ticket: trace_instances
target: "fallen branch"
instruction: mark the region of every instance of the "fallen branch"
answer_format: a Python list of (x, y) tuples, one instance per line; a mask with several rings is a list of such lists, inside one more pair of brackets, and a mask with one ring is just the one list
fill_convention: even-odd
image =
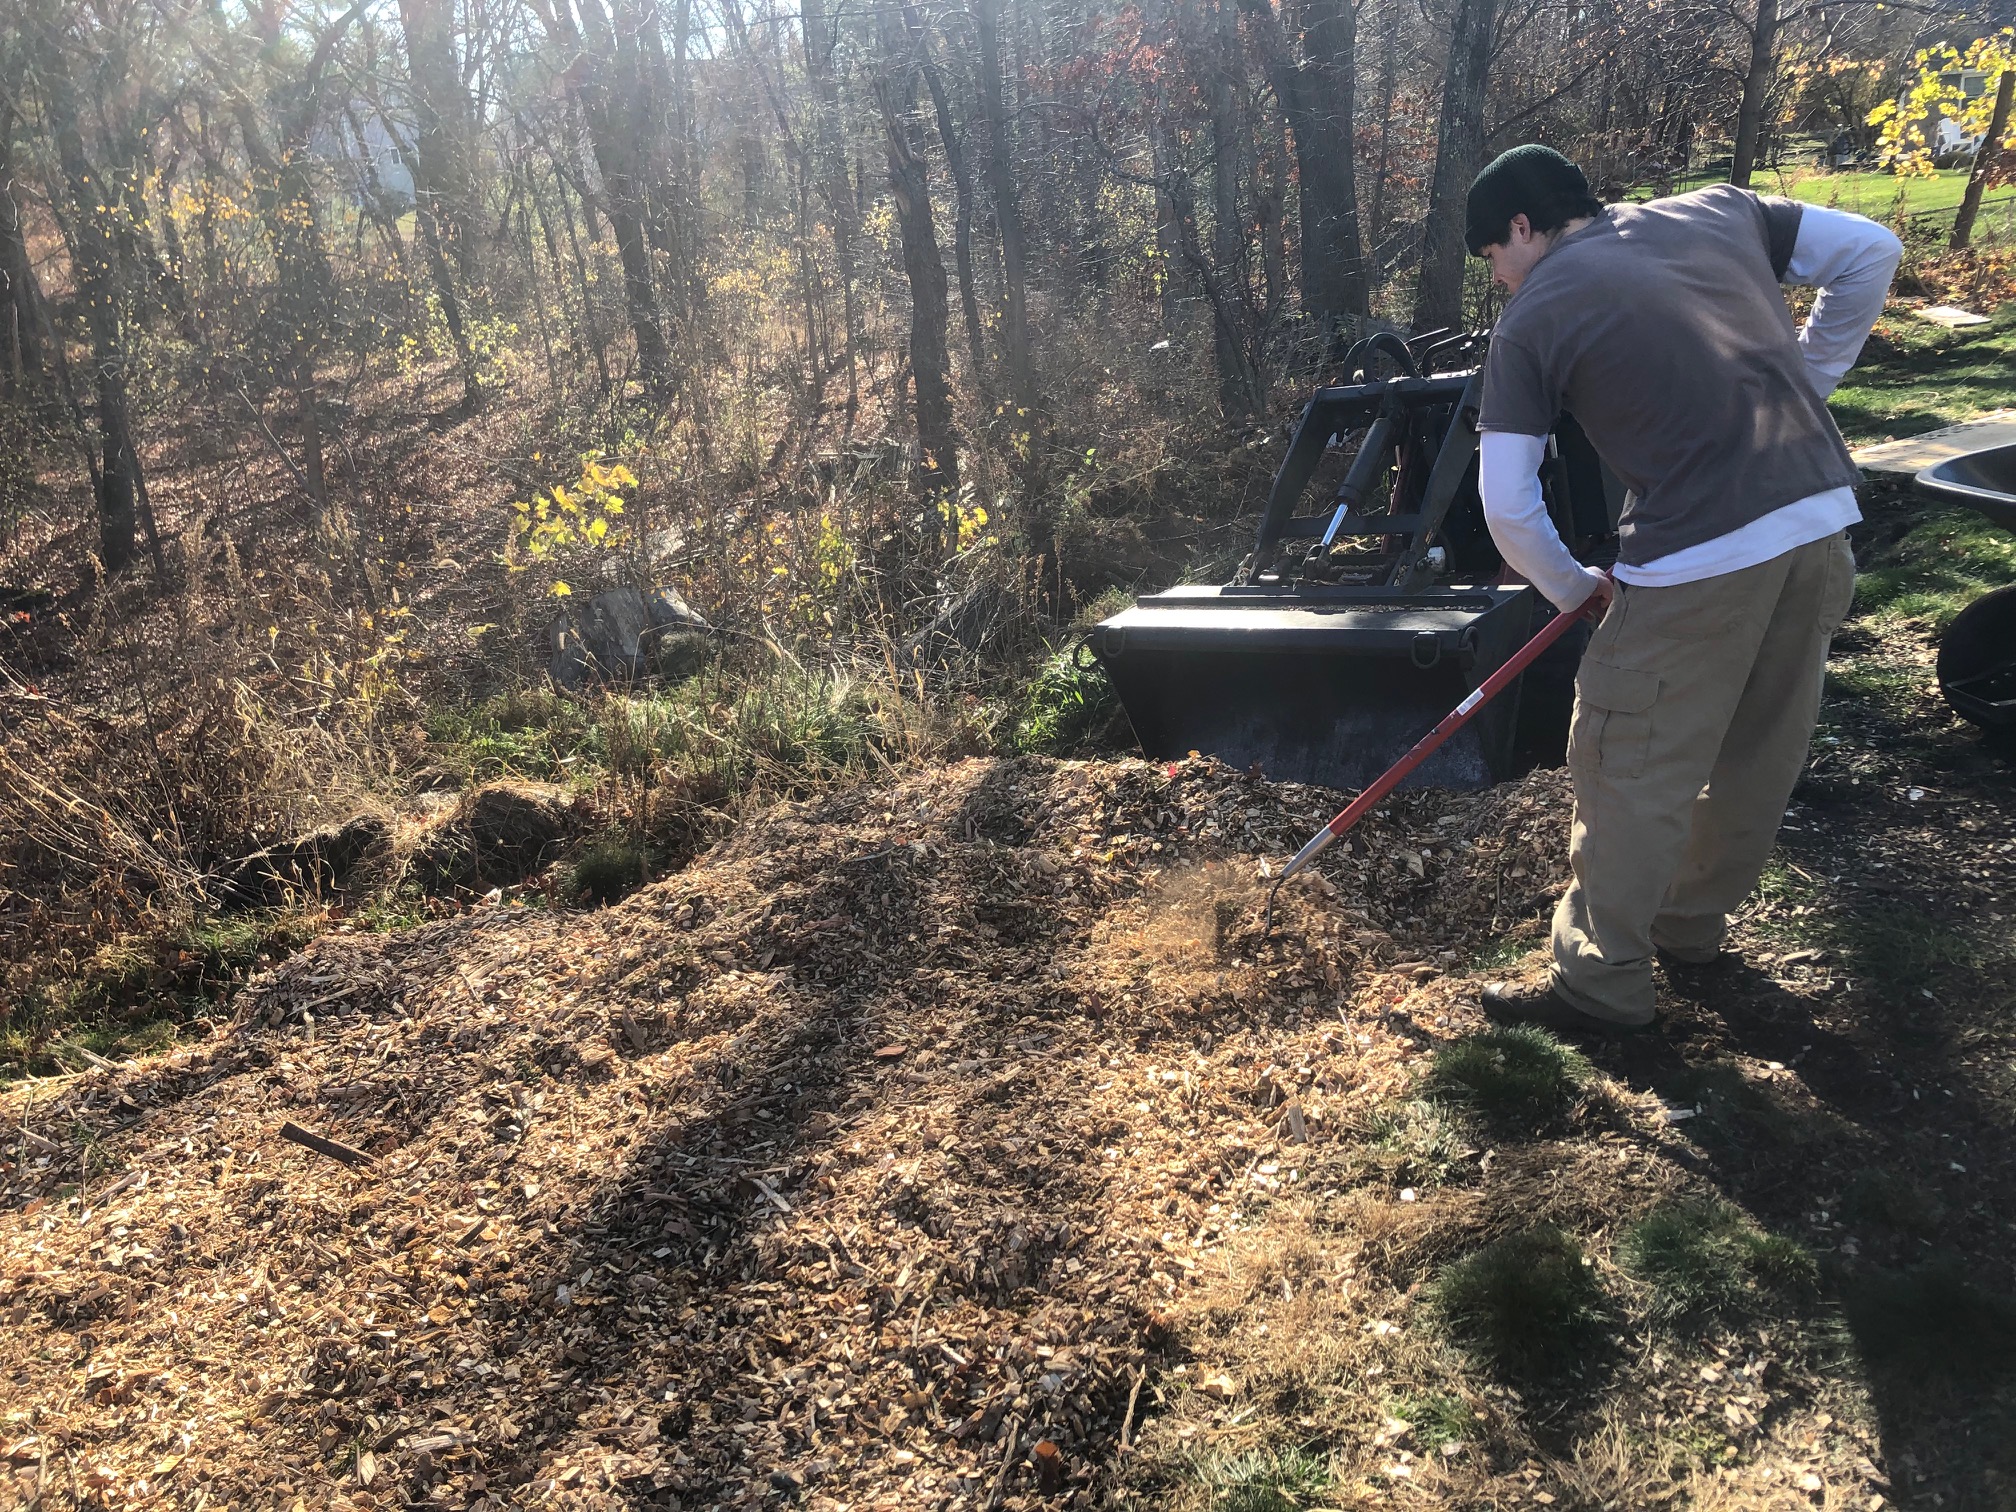
[(283, 1123), (279, 1131), (281, 1137), (321, 1154), (353, 1166), (366, 1166), (372, 1163), (372, 1157), (362, 1150), (308, 1130), (290, 1120)]

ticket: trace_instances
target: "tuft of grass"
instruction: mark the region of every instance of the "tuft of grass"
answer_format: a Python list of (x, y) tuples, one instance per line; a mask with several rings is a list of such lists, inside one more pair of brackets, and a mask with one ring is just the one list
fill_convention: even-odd
[(1784, 944), (1822, 947), (1835, 954), (1852, 977), (1890, 994), (1916, 994), (1950, 972), (1979, 973), (1988, 969), (1996, 951), (1993, 942), (1969, 933), (1951, 919), (1936, 917), (1904, 902), (1860, 900), (1847, 907), (1775, 862), (1767, 867), (1756, 891), (1764, 907), (1757, 918), (1760, 932)]
[(1534, 949), (1537, 942), (1532, 936), (1501, 936), (1478, 948), (1469, 959), (1468, 970), (1478, 973), (1490, 973), (1502, 970), (1513, 965)]
[(1847, 699), (1874, 706), (1878, 710), (1897, 719), (1907, 718), (1932, 696), (1930, 681), (1922, 671), (1878, 656), (1837, 658), (1829, 662), (1826, 672), (1826, 691), (1830, 699)]
[(1858, 1171), (1844, 1190), (1841, 1206), (1845, 1215), (1859, 1222), (1880, 1224), (1903, 1232), (1924, 1236), (1935, 1234), (1948, 1217), (1945, 1206), (1929, 1187), (1900, 1173), (1867, 1167)]
[(1661, 1087), (1662, 1095), (1680, 1102), (1697, 1104), (1704, 1116), (1699, 1126), (1727, 1142), (1778, 1147), (1811, 1147), (1821, 1145), (1835, 1133), (1835, 1126), (1824, 1110), (1810, 1111), (1779, 1098), (1765, 1085), (1750, 1081), (1734, 1063), (1718, 1062), (1683, 1068)]
[(642, 884), (648, 876), (648, 858), (642, 849), (622, 838), (608, 838), (588, 846), (572, 865), (569, 875), (569, 891), (575, 896), (602, 906), (616, 901)]
[(1733, 1317), (1754, 1309), (1765, 1290), (1790, 1295), (1809, 1295), (1817, 1285), (1818, 1271), (1811, 1253), (1794, 1241), (1759, 1230), (1736, 1208), (1717, 1200), (1681, 1202), (1661, 1209), (1625, 1230), (1616, 1250), (1620, 1268), (1653, 1290), (1652, 1316), (1662, 1321), (1700, 1323), (1716, 1317)]
[(1495, 1121), (1537, 1126), (1560, 1118), (1584, 1096), (1595, 1075), (1588, 1058), (1536, 1026), (1521, 1025), (1494, 1029), (1446, 1044), (1438, 1049), (1428, 1081), (1429, 1094), (1438, 1100), (1464, 1105)]
[(1473, 1150), (1457, 1114), (1427, 1099), (1416, 1099), (1381, 1111), (1373, 1117), (1365, 1146), (1374, 1164), (1397, 1185), (1420, 1187), (1438, 1185), (1450, 1179)]
[(1195, 1476), (1208, 1490), (1212, 1512), (1299, 1512), (1331, 1488), (1334, 1478), (1329, 1460), (1306, 1447), (1253, 1449), (1228, 1457), (1200, 1457), (1193, 1462)]
[(1944, 1380), (1963, 1385), (2003, 1377), (2016, 1368), (2016, 1299), (1978, 1287), (1956, 1260), (1942, 1259), (1905, 1271), (1871, 1270), (1853, 1279), (1843, 1290), (1843, 1307), (1857, 1350), (1872, 1370), (1924, 1381)]
[(1476, 1426), (1471, 1408), (1461, 1399), (1449, 1393), (1424, 1392), (1405, 1395), (1388, 1401), (1387, 1410), (1391, 1416), (1404, 1420), (1413, 1428), (1415, 1437), (1424, 1449), (1433, 1454), (1446, 1445), (1467, 1439)]
[(1451, 1336), (1461, 1345), (1501, 1371), (1516, 1375), (1547, 1376), (1562, 1372), (1585, 1355), (1601, 1324), (1604, 1296), (1578, 1240), (1550, 1225), (1543, 1225), (1499, 1239), (1445, 1269), (1432, 1284), (1428, 1298)]

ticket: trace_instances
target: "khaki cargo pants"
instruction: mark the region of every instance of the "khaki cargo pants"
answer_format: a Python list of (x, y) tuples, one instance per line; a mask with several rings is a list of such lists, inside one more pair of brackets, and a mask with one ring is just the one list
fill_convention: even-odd
[(1730, 914), (1758, 881), (1806, 756), (1817, 716), (1829, 642), (1851, 605), (1855, 564), (1844, 533), (1806, 545), (1762, 564), (1700, 582), (1664, 588), (1620, 585), (1581, 662), (1568, 756), (1576, 798), (1570, 853), (1573, 878), (1554, 915), (1552, 983), (1557, 993), (1590, 1014), (1635, 1025), (1654, 1018), (1654, 949), (1667, 949), (1683, 959), (1711, 959), (1720, 948)]

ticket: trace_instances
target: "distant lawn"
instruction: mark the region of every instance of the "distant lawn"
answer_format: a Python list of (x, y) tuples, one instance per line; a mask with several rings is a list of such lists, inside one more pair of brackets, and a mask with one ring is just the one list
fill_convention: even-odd
[(1881, 319), (1859, 362), (1829, 401), (1838, 423), (1851, 444), (1915, 435), (1999, 409), (2016, 407), (2016, 305), (1997, 310), (1992, 325), (1952, 332), (1893, 310)]
[[(1834, 206), (1884, 220), (1894, 214), (1901, 193), (1906, 214), (1954, 210), (1962, 199), (1968, 176), (1966, 170), (1940, 170), (1930, 177), (1911, 176), (1901, 177), (1885, 171), (1830, 173), (1806, 168), (1785, 173), (1782, 193), (1810, 203)], [(1752, 186), (1767, 191), (1771, 175), (1759, 175)], [(2007, 190), (1993, 192), (1988, 199), (1999, 200), (2011, 197)]]
[[(1900, 177), (1887, 171), (1828, 172), (1810, 167), (1790, 167), (1780, 170), (1760, 169), (1753, 177), (1751, 187), (1762, 193), (1782, 194), (1811, 203), (1845, 209), (1887, 222), (1897, 213), (1900, 194), (1906, 215), (1929, 215), (1957, 210), (1969, 176), (1966, 169), (1940, 170), (1930, 177)], [(2005, 216), (2016, 217), (2016, 190), (2006, 187), (1988, 190), (1982, 204), (1983, 229)], [(1722, 172), (1693, 174), (1674, 181), (1672, 193), (1688, 192), (1725, 179), (1726, 164)], [(1628, 196), (1635, 199), (1651, 196), (1650, 188), (1640, 188)]]

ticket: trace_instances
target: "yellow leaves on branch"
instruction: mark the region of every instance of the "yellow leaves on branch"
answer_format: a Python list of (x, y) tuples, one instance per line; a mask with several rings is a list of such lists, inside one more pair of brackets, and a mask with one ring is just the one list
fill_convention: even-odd
[[(579, 477), (571, 484), (558, 483), (527, 500), (512, 500), (513, 534), (502, 557), (506, 566), (515, 572), (529, 565), (520, 556), (538, 562), (570, 550), (618, 548), (629, 538), (620, 518), (625, 514), (624, 490), (636, 490), (639, 481), (626, 465), (606, 463), (592, 452), (581, 457)], [(554, 596), (567, 597), (573, 592), (567, 581), (554, 581), (550, 591)]]
[[(1947, 45), (1921, 50), (1914, 60), (1918, 76), (1902, 100), (1885, 100), (1871, 111), (1866, 122), (1879, 128), (1878, 143), (1884, 163), (1900, 175), (1932, 175), (1941, 121), (1950, 122), (1964, 141), (1985, 139), (2002, 72), (2016, 67), (2016, 28), (2006, 28), (1971, 43), (1964, 52)], [(2016, 148), (2016, 120), (2012, 120), (2008, 133), (1998, 148)], [(1967, 74), (1982, 75), (1982, 87), (1971, 95), (1966, 88)]]

